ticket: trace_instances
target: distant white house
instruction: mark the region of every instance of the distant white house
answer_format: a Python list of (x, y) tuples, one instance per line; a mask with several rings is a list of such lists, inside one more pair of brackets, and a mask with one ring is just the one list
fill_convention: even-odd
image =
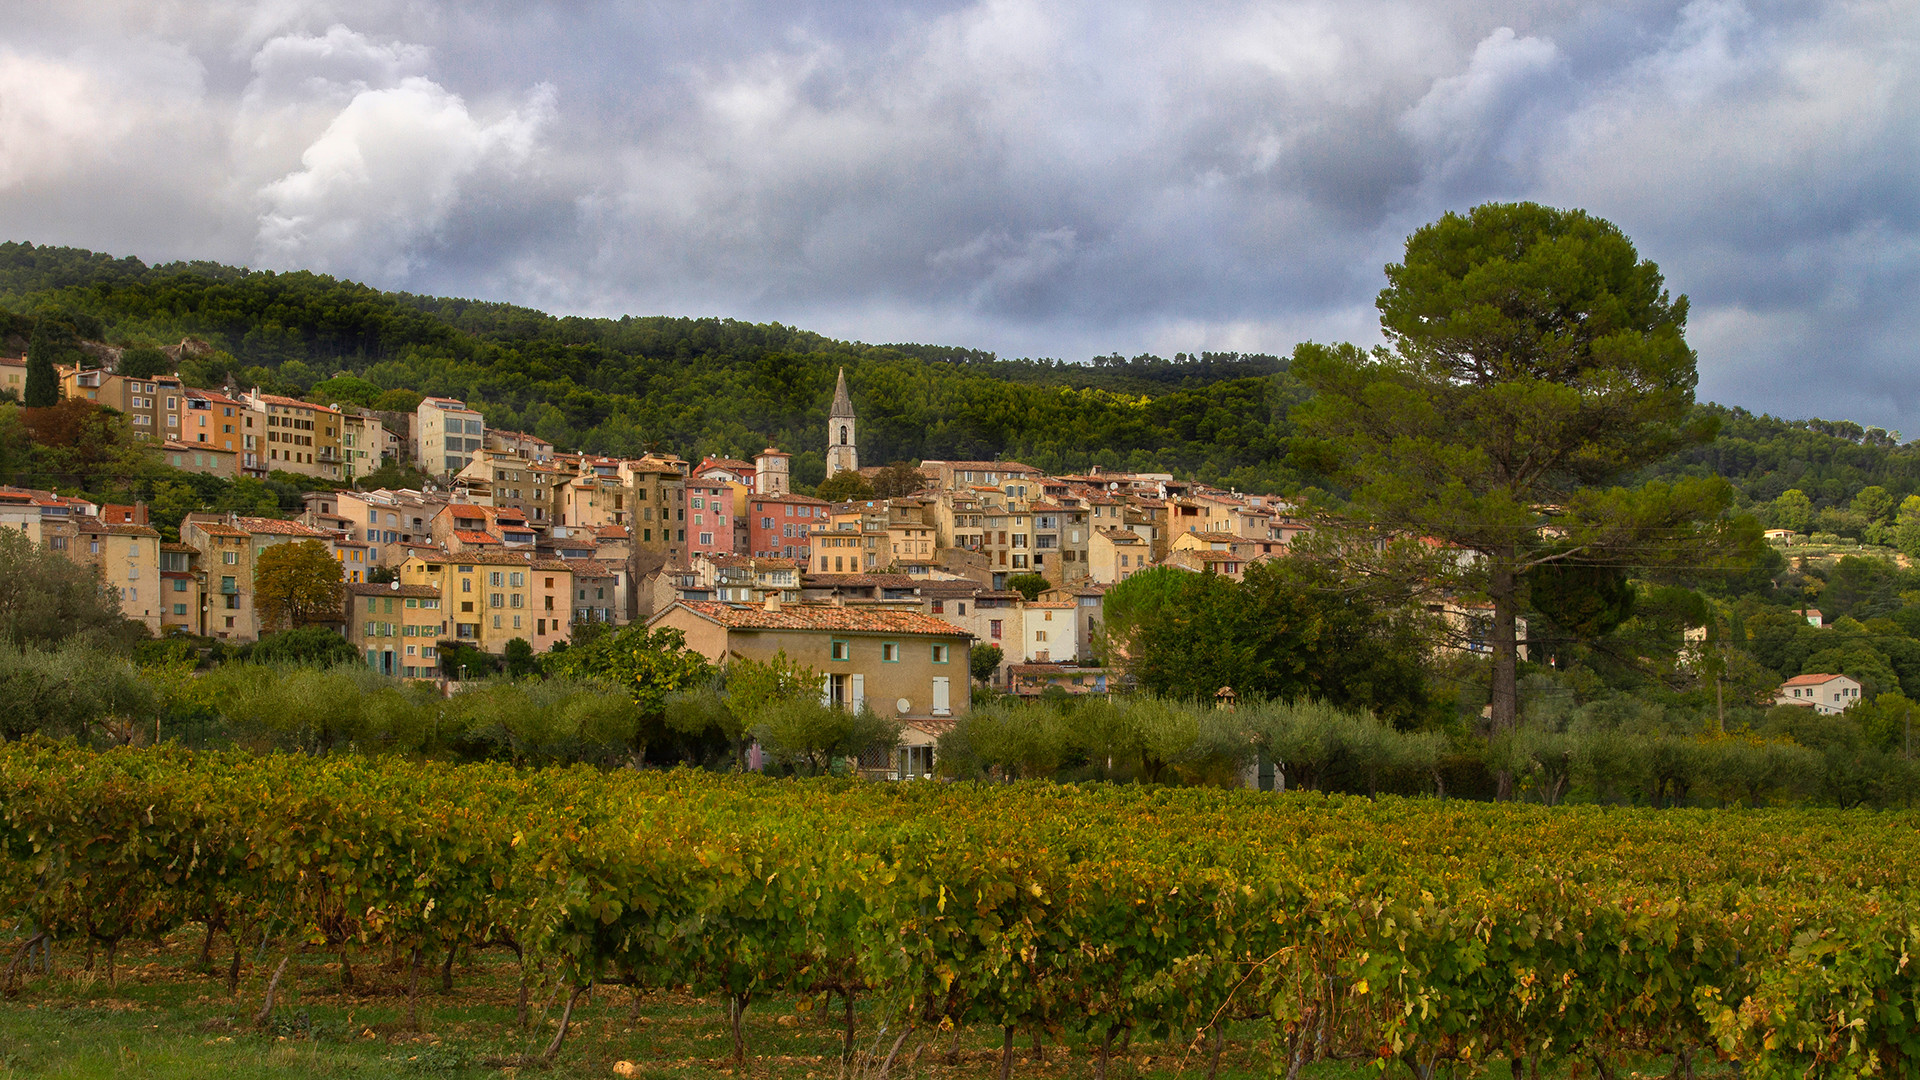
[(1861, 699), (1862, 684), (1848, 676), (1831, 674), (1805, 674), (1786, 680), (1775, 693), (1774, 704), (1809, 707), (1821, 714), (1837, 714)]
[(1803, 617), (1812, 627), (1819, 628), (1824, 627), (1823, 613), (1816, 608), (1797, 609), (1794, 613)]

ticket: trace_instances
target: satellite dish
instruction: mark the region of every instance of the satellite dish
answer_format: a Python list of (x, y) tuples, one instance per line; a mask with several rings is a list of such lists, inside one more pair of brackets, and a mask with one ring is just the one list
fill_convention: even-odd
[(390, 582), (390, 589), (396, 591), (400, 588), (401, 584), (397, 579)]
[(896, 700), (896, 709), (898, 713), (902, 714), (909, 713), (911, 706), (910, 700), (904, 697)]

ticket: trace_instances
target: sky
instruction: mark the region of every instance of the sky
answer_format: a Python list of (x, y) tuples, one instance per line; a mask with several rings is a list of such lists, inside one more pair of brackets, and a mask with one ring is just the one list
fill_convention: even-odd
[(1617, 223), (1693, 305), (1688, 337), (1700, 356), (1700, 397), (1785, 417), (1845, 418), (1920, 435), (1920, 4), (1489, 0), (1452, 3), (1020, 0), (598, 2), (594, 0), (12, 0), (0, 39), (0, 237), (138, 256), (321, 271), (391, 289), (515, 302), (559, 313), (707, 315), (778, 322), (864, 342), (927, 342), (1073, 360), (1111, 353), (1290, 350), (1300, 340), (1378, 342), (1374, 298), (1410, 232), (1448, 211), (1515, 198), (1584, 209)]

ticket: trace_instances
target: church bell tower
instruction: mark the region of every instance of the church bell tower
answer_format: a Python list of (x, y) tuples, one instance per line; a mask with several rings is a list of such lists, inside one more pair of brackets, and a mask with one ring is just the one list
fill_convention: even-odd
[(857, 472), (859, 468), (856, 444), (856, 421), (848, 390), (843, 367), (839, 372), (835, 393), (828, 419), (828, 443), (826, 453), (826, 476), (830, 478), (844, 470)]

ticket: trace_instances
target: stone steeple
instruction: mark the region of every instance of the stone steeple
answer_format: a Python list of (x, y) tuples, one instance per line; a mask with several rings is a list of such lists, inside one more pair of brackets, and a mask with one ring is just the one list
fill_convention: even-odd
[(830, 478), (843, 470), (858, 471), (856, 421), (843, 368), (839, 370), (834, 398), (829, 413), (826, 459), (826, 476)]
[(844, 371), (844, 368), (839, 369), (835, 394), (829, 414), (830, 418), (853, 418), (855, 414), (851, 403)]

